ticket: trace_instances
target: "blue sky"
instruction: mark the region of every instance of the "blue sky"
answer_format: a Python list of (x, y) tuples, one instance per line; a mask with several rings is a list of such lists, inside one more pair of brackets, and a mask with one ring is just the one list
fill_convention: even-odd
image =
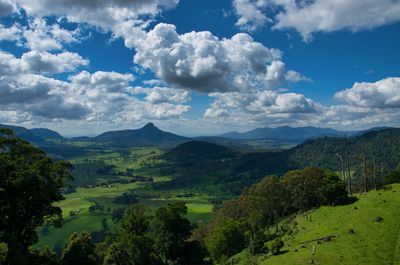
[(347, 1), (329, 0), (304, 1), (300, 0), (149, 0), (113, 1), (97, 0), (89, 2), (66, 0), (56, 1), (0, 0), (0, 122), (31, 127), (46, 127), (55, 129), (66, 135), (92, 135), (108, 130), (137, 128), (151, 121), (163, 129), (186, 135), (206, 135), (235, 130), (243, 131), (259, 127), (273, 127), (285, 125), (330, 127), (346, 130), (362, 129), (377, 126), (400, 126), (400, 1), (351, 0)]

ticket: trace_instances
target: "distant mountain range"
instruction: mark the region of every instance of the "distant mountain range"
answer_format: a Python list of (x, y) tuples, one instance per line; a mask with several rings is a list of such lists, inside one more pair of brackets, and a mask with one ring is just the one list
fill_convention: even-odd
[(267, 127), (263, 128), (259, 128), (245, 132), (241, 133), (237, 132), (231, 132), (220, 135), (221, 137), (235, 139), (264, 139), (289, 140), (303, 140), (317, 138), (325, 136), (342, 136), (346, 133), (344, 132), (329, 128), (322, 128), (307, 126), (309, 127), (298, 127), (282, 126), (284, 127), (271, 128)]
[[(0, 128), (10, 128), (20, 137), (26, 140), (41, 146), (48, 140), (57, 140), (61, 142), (65, 140), (72, 141), (81, 141), (103, 143), (108, 143), (120, 147), (147, 146), (153, 146), (170, 148), (194, 139), (230, 147), (254, 149), (274, 149), (287, 148), (303, 142), (310, 139), (315, 139), (328, 136), (338, 137), (343, 136), (345, 132), (329, 128), (307, 127), (292, 127), (286, 126), (274, 128), (258, 128), (244, 133), (234, 132), (226, 133), (219, 136), (213, 136), (189, 138), (161, 130), (152, 123), (148, 123), (142, 128), (130, 130), (126, 130), (108, 131), (94, 137), (77, 137), (68, 139), (64, 137), (57, 132), (46, 128), (40, 128), (28, 129), (20, 126), (4, 125), (0, 124)], [(347, 133), (351, 136), (355, 136), (360, 135), (368, 131), (374, 131), (386, 129), (383, 127), (369, 129), (365, 131), (352, 131)], [(46, 146), (50, 145), (47, 141)]]

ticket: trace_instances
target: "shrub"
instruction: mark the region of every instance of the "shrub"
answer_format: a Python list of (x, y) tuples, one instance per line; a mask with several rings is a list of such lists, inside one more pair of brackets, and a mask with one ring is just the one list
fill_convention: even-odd
[(278, 237), (268, 242), (267, 243), (267, 247), (270, 252), (274, 255), (278, 254), (284, 246), (284, 243), (281, 238)]

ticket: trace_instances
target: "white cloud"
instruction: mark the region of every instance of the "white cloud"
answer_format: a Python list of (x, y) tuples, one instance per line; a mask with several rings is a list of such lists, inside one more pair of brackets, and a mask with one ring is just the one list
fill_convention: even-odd
[(205, 118), (221, 118), (229, 120), (241, 118), (243, 121), (268, 119), (274, 116), (279, 117), (287, 117), (293, 114), (306, 114), (318, 112), (321, 106), (313, 101), (304, 97), (303, 95), (294, 93), (281, 93), (265, 90), (267, 91), (257, 91), (250, 93), (241, 93), (237, 92), (227, 93), (211, 93), (210, 96), (216, 99), (207, 110), (204, 115)]
[(134, 76), (131, 74), (123, 74), (115, 72), (110, 72), (98, 71), (92, 74), (86, 71), (82, 71), (82, 72), (74, 76), (70, 77), (72, 83), (86, 88), (87, 89), (94, 89), (97, 91), (108, 92), (112, 93), (121, 92), (126, 92), (130, 87), (129, 83), (135, 80)]
[(75, 53), (67, 52), (58, 53), (54, 54), (46, 52), (31, 51), (23, 54), (21, 58), (17, 58), (13, 55), (6, 52), (0, 51), (0, 67), (1, 65), (0, 75), (9, 75), (32, 74), (54, 74), (75, 71), (78, 67), (87, 65), (88, 61), (84, 59), (79, 55)]
[(190, 100), (190, 96), (189, 92), (181, 89), (177, 89), (164, 87), (157, 87), (147, 88), (139, 87), (135, 87), (132, 91), (133, 94), (146, 94), (146, 95), (145, 99), (149, 102), (154, 103), (152, 104), (161, 103), (185, 103), (189, 101)]
[(0, 41), (19, 41), (21, 38), (22, 31), (21, 30), (21, 26), (17, 24), (10, 27), (5, 27), (4, 25), (0, 24)]
[(159, 13), (161, 9), (169, 9), (175, 7), (179, 0), (94, 0), (90, 1), (68, 0), (60, 0), (56, 1), (52, 0), (14, 0), (31, 15), (33, 15), (41, 17), (49, 15), (65, 16), (69, 21), (81, 23), (86, 23), (108, 30), (113, 28), (121, 22), (129, 20), (138, 20), (140, 16), (147, 15), (153, 16)]
[[(264, 26), (269, 21), (274, 20), (273, 29), (281, 29), (292, 28), (298, 31), (305, 40), (310, 40), (314, 32), (331, 32), (341, 30), (357, 31), (370, 29), (400, 21), (400, 2), (395, 0), (345, 0), (315, 0), (311, 1), (305, 0), (300, 1), (288, 0), (232, 0), (238, 17), (237, 25), (241, 27), (253, 29)], [(267, 19), (266, 13), (271, 13), (271, 20)]]
[(26, 47), (32, 50), (45, 51), (54, 50), (58, 50), (62, 49), (63, 45), (68, 43), (79, 42), (78, 38), (80, 34), (79, 29), (72, 31), (62, 28), (56, 23), (49, 25), (43, 18), (36, 18), (29, 20), (29, 26), (22, 29), (22, 34), (24, 38), (25, 44)]
[(238, 17), (238, 19), (235, 25), (242, 29), (249, 31), (253, 31), (264, 26), (268, 22), (272, 22), (272, 20), (265, 15), (264, 10), (268, 4), (268, 0), (233, 0), (233, 4), (235, 12)]
[(355, 83), (352, 88), (337, 92), (335, 95), (335, 98), (342, 100), (353, 106), (365, 107), (380, 108), (400, 108), (400, 77), (389, 78), (383, 79), (374, 83)]
[(22, 68), (32, 73), (47, 74), (61, 73), (74, 71), (77, 67), (88, 65), (88, 60), (83, 59), (81, 56), (75, 53), (65, 52), (54, 54), (47, 52), (30, 51), (22, 55), (21, 60)]
[(288, 82), (295, 82), (305, 79), (298, 73), (286, 70), (285, 64), (281, 60), (281, 51), (274, 49), (270, 49), (255, 41), (248, 35), (243, 33), (237, 34), (229, 39), (220, 39), (209, 32), (192, 32), (180, 35), (176, 31), (175, 25), (159, 24), (148, 32), (128, 24), (118, 30), (115, 34), (124, 37), (126, 46), (137, 50), (133, 61), (139, 65), (154, 72), (158, 78), (171, 85), (187, 89), (203, 92), (247, 91), (253, 89), (271, 89)]

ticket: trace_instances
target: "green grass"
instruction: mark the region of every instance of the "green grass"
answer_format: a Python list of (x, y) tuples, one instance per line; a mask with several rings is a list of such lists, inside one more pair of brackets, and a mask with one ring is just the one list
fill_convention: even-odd
[[(39, 241), (35, 247), (40, 248), (47, 246), (53, 247), (57, 244), (65, 245), (69, 237), (73, 232), (79, 232), (84, 231), (93, 232), (101, 229), (101, 219), (107, 218), (109, 224), (112, 224), (111, 215), (113, 209), (128, 206), (113, 203), (113, 199), (117, 196), (130, 190), (135, 190), (145, 184), (139, 182), (127, 184), (117, 184), (110, 188), (105, 187), (83, 188), (77, 188), (77, 192), (65, 195), (65, 200), (55, 204), (62, 209), (65, 222), (62, 228), (57, 228), (51, 227), (48, 235), (41, 235), (41, 229), (38, 229)], [(150, 211), (174, 202), (183, 201), (187, 203), (188, 211), (187, 217), (191, 222), (204, 221), (208, 221), (211, 219), (213, 206), (208, 201), (209, 196), (198, 196), (187, 198), (169, 197), (167, 198), (141, 199), (140, 202), (148, 206)], [(89, 212), (88, 208), (94, 204), (93, 200), (105, 207), (104, 212)], [(154, 180), (159, 181), (164, 181), (169, 179), (167, 178), (159, 177)], [(75, 216), (71, 218), (68, 213), (75, 212)], [(110, 211), (106, 211), (109, 207)]]
[[(355, 265), (379, 265), (400, 264), (400, 185), (393, 185), (393, 190), (381, 191), (372, 191), (367, 194), (361, 194), (357, 196), (359, 200), (353, 204), (335, 207), (322, 207), (311, 214), (312, 222), (308, 221), (302, 216), (297, 216), (292, 224), (295, 231), (294, 235), (284, 238), (285, 244), (283, 250), (284, 254), (268, 257), (264, 256), (258, 257), (258, 264), (267, 265), (289, 264), (293, 265), (310, 263), (328, 265), (332, 264)], [(234, 257), (238, 264), (251, 264), (248, 252), (245, 251)], [(328, 236), (337, 235), (338, 237), (329, 242), (302, 244), (306, 241)], [(313, 244), (316, 246), (316, 253), (312, 255)], [(376, 222), (377, 217), (383, 218), (383, 222)], [(355, 230), (354, 234), (347, 233), (351, 229)]]

